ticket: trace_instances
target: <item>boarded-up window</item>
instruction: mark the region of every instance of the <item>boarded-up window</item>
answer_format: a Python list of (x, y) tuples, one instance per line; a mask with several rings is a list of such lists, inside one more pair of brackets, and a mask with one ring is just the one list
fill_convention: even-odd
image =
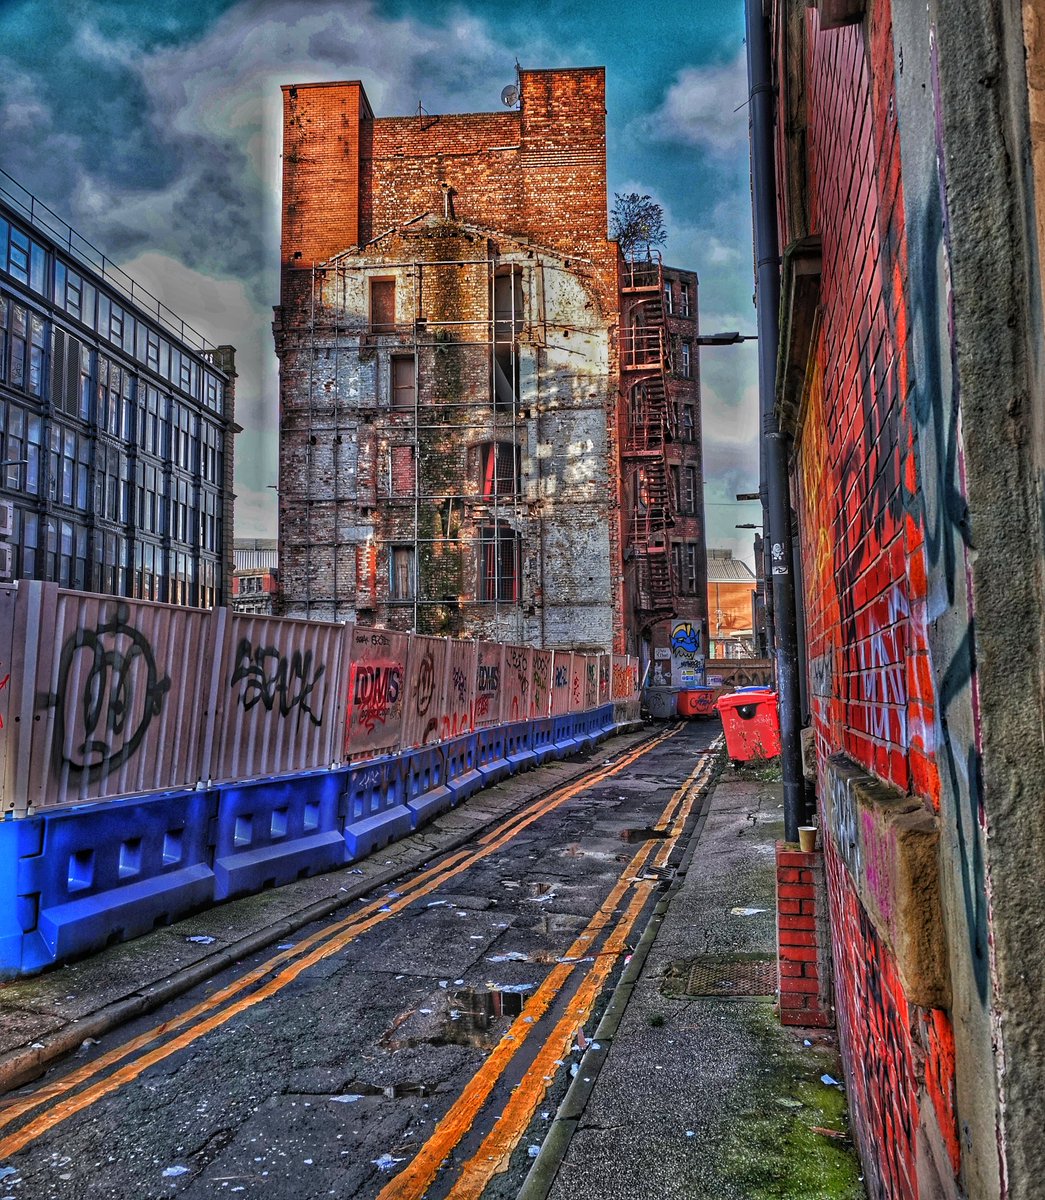
[(414, 546), (391, 546), (391, 562), (390, 595), (393, 600), (412, 600), (414, 596)]
[(415, 405), (416, 393), (415, 362), (414, 355), (396, 355), (391, 358), (392, 382), (392, 408), (397, 409), (413, 409)]
[(390, 332), (394, 330), (395, 322), (395, 279), (372, 279), (370, 285), (370, 319), (371, 329), (375, 332)]

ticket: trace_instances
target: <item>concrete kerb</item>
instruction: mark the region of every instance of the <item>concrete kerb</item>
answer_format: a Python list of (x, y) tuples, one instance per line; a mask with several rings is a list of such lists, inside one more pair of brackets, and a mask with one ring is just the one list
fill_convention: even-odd
[[(504, 819), (503, 812), (450, 835), (433, 849), (430, 844), (411, 863), (400, 863), (307, 906), (208, 955), (162, 979), (79, 1018), (71, 1019), (66, 1026), (32, 1043), (0, 1054), (0, 1095), (38, 1077), (52, 1062), (78, 1049), (85, 1039), (100, 1037), (128, 1021), (152, 1011), (245, 958), (263, 950), (312, 923), (325, 918), (358, 900), (361, 896), (381, 888), (439, 856), (456, 850)], [(588, 770), (588, 761), (576, 763), (574, 773), (545, 789), (527, 796), (509, 812), (538, 800)], [(644, 728), (641, 735), (624, 734), (632, 739), (622, 753), (658, 735), (664, 727)], [(454, 810), (458, 815), (467, 810), (468, 802), (463, 800)], [(527, 772), (526, 778), (532, 780), (537, 772)], [(341, 871), (330, 873), (340, 879)], [(482, 796), (482, 789), (472, 796)]]
[(591, 1039), (599, 1047), (590, 1046), (583, 1054), (576, 1073), (559, 1106), (538, 1153), (515, 1200), (544, 1200), (550, 1194), (560, 1167), (605, 1063), (629, 1002), (660, 929), (661, 924), (673, 898), (681, 888), (698, 845), (709, 810), (708, 801), (726, 760), (725, 747), (718, 749), (712, 775), (699, 789), (700, 802), (687, 824), (685, 849), (669, 887), (654, 908), (628, 963), (612, 992), (607, 1006)]

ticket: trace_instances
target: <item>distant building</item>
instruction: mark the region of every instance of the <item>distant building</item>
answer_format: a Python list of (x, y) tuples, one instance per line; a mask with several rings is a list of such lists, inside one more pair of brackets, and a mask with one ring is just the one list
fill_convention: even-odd
[(225, 604), (231, 594), (233, 506), (234, 349), (213, 346), (131, 280), (10, 177), (0, 171), (0, 529), (0, 578), (51, 580), (69, 588), (196, 606)]
[(278, 544), (276, 539), (246, 539), (236, 538), (234, 545), (234, 568), (231, 606), (236, 612), (259, 615), (271, 615), (275, 612), (278, 594)]
[(509, 639), (536, 645), (639, 652), (670, 643), (672, 616), (685, 614), (698, 640), (706, 636), (696, 274), (662, 267), (655, 254), (627, 263), (607, 234), (604, 72), (600, 69), (520, 72), (518, 108), (489, 113), (376, 118), (358, 81), (284, 87), (282, 282), (274, 329), (281, 370), (280, 533), (281, 605), (287, 615), (359, 620), (419, 632)]
[(707, 554), (707, 596), (709, 631), (709, 658), (755, 657), (755, 627), (757, 578), (744, 560), (734, 558), (730, 549), (708, 549)]

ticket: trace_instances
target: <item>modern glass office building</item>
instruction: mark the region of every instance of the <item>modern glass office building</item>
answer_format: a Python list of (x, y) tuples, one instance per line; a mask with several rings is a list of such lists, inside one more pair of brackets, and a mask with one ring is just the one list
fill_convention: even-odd
[(226, 603), (231, 595), (233, 519), (234, 349), (213, 346), (4, 173), (0, 171), (0, 579), (46, 579), (76, 589), (204, 607)]

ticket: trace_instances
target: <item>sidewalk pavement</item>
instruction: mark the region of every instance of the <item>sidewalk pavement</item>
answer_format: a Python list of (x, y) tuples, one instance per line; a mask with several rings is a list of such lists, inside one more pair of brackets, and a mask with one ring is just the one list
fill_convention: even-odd
[(825, 1031), (784, 1029), (775, 1012), (775, 842), (783, 836), (782, 786), (727, 767), (709, 795), (673, 883), (608, 1005), (584, 1057), (519, 1194), (519, 1200), (619, 1200), (689, 1198), (713, 1200), (859, 1200), (865, 1196), (859, 1163), (851, 1144), (834, 1035)]

